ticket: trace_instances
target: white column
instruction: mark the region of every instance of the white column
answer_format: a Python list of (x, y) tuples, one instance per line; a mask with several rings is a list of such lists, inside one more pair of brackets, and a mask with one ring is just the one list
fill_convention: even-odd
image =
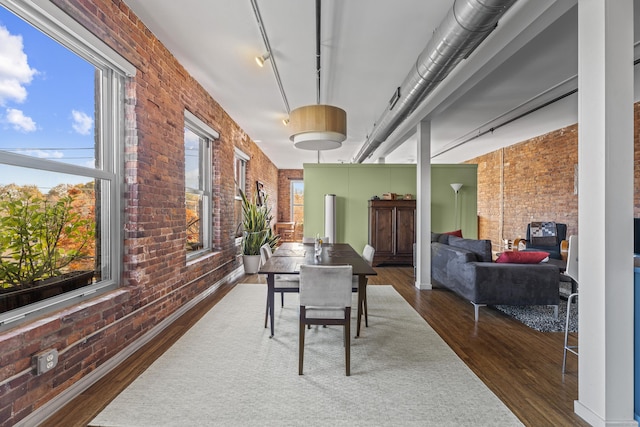
[(578, 5), (579, 43), (579, 246), (579, 392), (574, 411), (593, 426), (637, 426), (633, 418), (633, 327), (634, 321), (633, 290), (633, 155), (633, 0), (580, 0)]
[(430, 155), (431, 151), (430, 136), (431, 125), (430, 121), (421, 121), (417, 127), (417, 171), (416, 176), (417, 180), (416, 225), (416, 277), (415, 286), (420, 289), (431, 289), (431, 232), (431, 172)]

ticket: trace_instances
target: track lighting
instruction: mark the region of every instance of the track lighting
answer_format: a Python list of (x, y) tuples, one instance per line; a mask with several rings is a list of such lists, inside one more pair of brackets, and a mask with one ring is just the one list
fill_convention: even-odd
[(270, 54), (271, 53), (267, 52), (261, 56), (254, 57), (257, 64), (261, 67), (263, 67), (265, 62), (266, 61), (270, 58)]

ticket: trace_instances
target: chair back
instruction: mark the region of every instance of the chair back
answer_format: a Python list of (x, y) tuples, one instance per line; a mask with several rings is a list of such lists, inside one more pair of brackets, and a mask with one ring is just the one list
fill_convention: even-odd
[(567, 225), (562, 223), (548, 222), (532, 222), (527, 225), (526, 238), (526, 250), (537, 250), (549, 252), (551, 258), (562, 259), (560, 243), (566, 239)]
[(372, 265), (374, 256), (375, 254), (375, 249), (372, 245), (366, 244), (363, 250), (362, 257), (366, 260), (369, 265)]
[(350, 307), (352, 296), (352, 276), (353, 274), (351, 265), (328, 266), (320, 265), (300, 265), (299, 301), (301, 306), (336, 308)]
[(272, 254), (271, 248), (269, 244), (268, 243), (261, 246), (260, 251), (261, 260), (261, 264), (264, 265), (269, 258), (271, 258)]
[(578, 284), (578, 236), (576, 235), (569, 236), (568, 254), (566, 267), (565, 274), (573, 279)]

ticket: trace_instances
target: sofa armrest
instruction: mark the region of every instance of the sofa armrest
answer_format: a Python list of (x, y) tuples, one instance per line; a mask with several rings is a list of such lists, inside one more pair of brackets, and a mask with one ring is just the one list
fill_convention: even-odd
[(494, 305), (498, 304), (515, 305), (559, 305), (559, 270), (557, 266), (550, 264), (509, 264), (478, 262), (470, 262), (460, 268), (458, 274), (464, 276), (457, 282), (465, 287), (457, 289), (460, 294), (477, 304), (487, 304)]
[(455, 284), (451, 282), (451, 271), (456, 271), (469, 262), (477, 261), (476, 255), (472, 252), (463, 248), (459, 248), (436, 242), (431, 242), (431, 270), (432, 282), (441, 287), (447, 287), (455, 290)]

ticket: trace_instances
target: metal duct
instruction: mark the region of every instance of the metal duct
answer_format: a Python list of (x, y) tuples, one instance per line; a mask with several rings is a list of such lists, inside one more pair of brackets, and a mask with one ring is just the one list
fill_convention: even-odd
[(395, 96), (374, 126), (373, 130), (354, 158), (354, 162), (361, 163), (371, 155), (388, 137), (418, 106), (431, 92), (453, 69), (460, 61), (468, 56), (495, 28), (499, 19), (516, 0), (467, 0), (456, 1), (434, 33), (430, 41), (417, 59), (415, 69), (410, 72), (396, 92), (399, 96)]

